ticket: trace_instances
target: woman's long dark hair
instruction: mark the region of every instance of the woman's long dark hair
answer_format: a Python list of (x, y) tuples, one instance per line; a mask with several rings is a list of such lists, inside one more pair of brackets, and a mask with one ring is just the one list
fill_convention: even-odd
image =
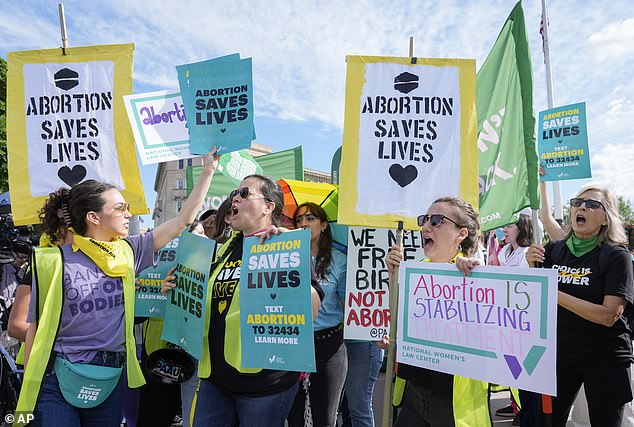
[(110, 184), (101, 182), (94, 180), (87, 180), (70, 188), (61, 188), (54, 192), (49, 194), (49, 196), (39, 213), (39, 218), (42, 224), (42, 229), (50, 238), (51, 242), (60, 242), (64, 237), (63, 233), (67, 227), (73, 227), (76, 233), (84, 236), (87, 230), (86, 218), (86, 214), (91, 211), (97, 212), (101, 210), (105, 204), (105, 200), (102, 198), (101, 194), (116, 187)]
[(332, 258), (332, 235), (328, 220), (327, 215), (321, 206), (311, 202), (309, 202), (300, 204), (293, 215), (293, 224), (296, 224), (297, 215), (302, 208), (306, 208), (306, 213), (311, 213), (321, 221), (326, 223), (326, 228), (320, 235), (318, 247), (318, 253), (316, 257), (315, 270), (319, 278), (325, 278), (328, 273)]

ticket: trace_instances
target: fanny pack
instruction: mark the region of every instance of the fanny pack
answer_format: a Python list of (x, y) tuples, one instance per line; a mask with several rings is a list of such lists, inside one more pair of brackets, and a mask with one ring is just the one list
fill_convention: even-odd
[(165, 384), (179, 384), (191, 378), (195, 369), (194, 361), (187, 353), (180, 349), (174, 348), (161, 348), (148, 355), (144, 362), (143, 367), (146, 376), (157, 382)]
[(122, 367), (114, 368), (116, 367), (101, 366), (82, 363), (73, 363), (59, 357), (57, 357), (54, 364), (54, 368), (59, 384), (60, 389), (65, 400), (70, 404), (79, 408), (92, 408), (98, 406), (107, 399), (117, 385), (123, 369)]

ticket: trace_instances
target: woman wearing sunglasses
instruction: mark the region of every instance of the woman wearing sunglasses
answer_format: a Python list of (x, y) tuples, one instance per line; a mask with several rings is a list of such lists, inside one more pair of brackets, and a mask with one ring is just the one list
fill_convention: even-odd
[[(33, 426), (72, 426), (93, 425), (119, 427), (121, 419), (122, 392), (126, 384), (133, 389), (145, 383), (137, 358), (133, 331), (134, 311), (135, 274), (152, 264), (155, 253), (191, 224), (199, 210), (217, 164), (217, 160), (211, 153), (203, 158), (204, 169), (178, 216), (139, 236), (128, 236), (130, 217), (129, 207), (120, 191), (112, 185), (88, 179), (68, 189), (63, 187), (50, 195), (40, 213), (43, 229), (54, 243), (62, 240), (61, 230), (72, 230), (72, 243), (48, 248), (34, 249), (32, 270), (33, 284), (25, 349), (25, 375), (16, 411), (34, 414)], [(125, 364), (127, 381), (122, 374)]]
[[(230, 198), (232, 202), (230, 226), (235, 231), (219, 250), (211, 269), (203, 341), (203, 356), (198, 365), (199, 384), (193, 403), (193, 426), (234, 426), (251, 427), (260, 426), (283, 427), (298, 389), (299, 372), (244, 368), (241, 362), (239, 286), (244, 237), (259, 235), (266, 237), (286, 230), (277, 228), (281, 216), (283, 204), (282, 190), (276, 181), (261, 175), (250, 175), (243, 180), (238, 189), (231, 193)], [(312, 281), (311, 290), (314, 316), (319, 308), (321, 287), (317, 281)], [(163, 285), (164, 292), (174, 287), (173, 275)]]
[[(399, 363), (397, 382), (395, 386), (395, 403), (401, 406), (395, 426), (404, 427), (421, 425), (442, 426), (468, 425), (474, 427), (490, 426), (491, 418), (488, 403), (488, 383)], [(473, 255), (477, 248), (479, 218), (471, 205), (463, 200), (451, 197), (443, 197), (435, 201), (429, 208), (426, 214), (418, 217), (418, 225), (422, 227), (421, 231), (426, 259), (425, 261), (454, 264), (459, 257), (468, 257)], [(403, 257), (401, 250), (395, 244), (387, 255), (387, 262), (390, 275), (394, 275)]]
[(314, 260), (316, 273), (325, 295), (314, 323), (314, 334), (316, 370), (302, 385), (296, 396), (288, 419), (290, 427), (303, 427), (305, 423), (305, 404), (308, 397), (311, 406), (312, 426), (335, 426), (338, 408), (348, 366), (346, 349), (343, 338), (343, 301), (345, 297), (346, 277), (346, 256), (332, 245), (332, 235), (326, 212), (316, 203), (304, 203), (297, 207), (292, 219), (296, 227), (311, 230), (311, 256)]
[(603, 426), (620, 426), (624, 405), (632, 399), (629, 371), (633, 358), (630, 331), (623, 310), (633, 301), (632, 262), (626, 247), (627, 241), (618, 211), (618, 203), (613, 194), (606, 189), (595, 186), (586, 186), (570, 201), (570, 223), (565, 227), (562, 240), (550, 242), (544, 247), (533, 245), (527, 253), (527, 262), (540, 263), (545, 267), (558, 269), (557, 397), (553, 398), (553, 426), (565, 426), (572, 403), (583, 383), (585, 389), (591, 424)]

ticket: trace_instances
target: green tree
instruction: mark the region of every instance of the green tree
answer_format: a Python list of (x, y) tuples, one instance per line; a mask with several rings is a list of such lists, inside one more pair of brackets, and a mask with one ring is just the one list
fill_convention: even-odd
[(8, 159), (7, 152), (6, 129), (6, 95), (7, 63), (4, 59), (0, 57), (0, 193), (8, 191)]
[(634, 210), (631, 205), (629, 201), (621, 196), (617, 196), (618, 201), (619, 205), (619, 212), (624, 222), (631, 224), (634, 224)]

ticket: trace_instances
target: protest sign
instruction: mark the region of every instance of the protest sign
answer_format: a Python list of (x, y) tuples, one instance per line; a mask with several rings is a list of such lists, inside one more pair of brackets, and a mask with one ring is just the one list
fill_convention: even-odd
[(172, 289), (168, 296), (165, 309), (165, 320), (161, 339), (178, 345), (199, 361), (202, 356), (203, 334), (206, 306), (207, 287), (209, 278), (209, 272), (215, 248), (215, 241), (190, 233), (183, 233), (180, 240), (175, 263), (176, 287)]
[(241, 277), (239, 286), (240, 294), (240, 310), (242, 361), (243, 367), (296, 371), (315, 372), (315, 364), (312, 316), (310, 257), (310, 230), (296, 230), (271, 237), (261, 245), (259, 237), (245, 238), (244, 243)]
[(453, 265), (446, 264), (403, 262), (400, 268), (397, 362), (550, 395), (556, 395), (556, 344), (557, 270), (479, 266), (467, 278)]
[(405, 229), (418, 229), (415, 218), (437, 198), (443, 196), (460, 196), (477, 208), (477, 169), (475, 87), (475, 60), (347, 56), (346, 103), (340, 179), (340, 198), (338, 222), (343, 224), (390, 228), (395, 228), (397, 221), (403, 221)]
[(588, 178), (592, 177), (588, 144), (585, 103), (576, 103), (539, 112), (538, 147), (539, 151), (540, 165), (545, 169), (545, 174), (541, 176), (541, 181), (555, 181)]
[(163, 296), (160, 291), (163, 281), (168, 274), (169, 270), (176, 265), (176, 257), (181, 235), (171, 241), (160, 250), (157, 255), (158, 260), (154, 266), (151, 266), (137, 274), (138, 284), (135, 295), (135, 317), (164, 317), (165, 304), (168, 297)]
[[(348, 244), (344, 331), (345, 339), (366, 340), (377, 340), (388, 334), (390, 321), (388, 269), (385, 260), (387, 254), (392, 245), (396, 244), (396, 232), (392, 230), (357, 227), (349, 227), (348, 234)], [(403, 256), (405, 261), (410, 260), (421, 261), (424, 256), (420, 231), (403, 230)]]
[(132, 61), (134, 46), (128, 44), (68, 48), (65, 55), (58, 49), (8, 52), (7, 90), (7, 128), (9, 179), (13, 218), (16, 225), (39, 223), (38, 211), (50, 193), (62, 187), (70, 187), (90, 178), (111, 183), (121, 190), (133, 214), (147, 214), (147, 210), (131, 133), (126, 117), (122, 96), (132, 93)]
[(187, 129), (185, 112), (180, 92), (160, 91), (124, 96), (124, 100), (128, 116), (142, 163), (145, 165), (194, 157), (189, 148), (189, 134)]
[(201, 62), (177, 66), (179, 85), (187, 117), (187, 122), (190, 134), (190, 150), (196, 154), (207, 154), (213, 146), (217, 147), (218, 153), (225, 153), (249, 147), (254, 136), (253, 111), (253, 91), (251, 58), (240, 59), (238, 54), (231, 55)]

